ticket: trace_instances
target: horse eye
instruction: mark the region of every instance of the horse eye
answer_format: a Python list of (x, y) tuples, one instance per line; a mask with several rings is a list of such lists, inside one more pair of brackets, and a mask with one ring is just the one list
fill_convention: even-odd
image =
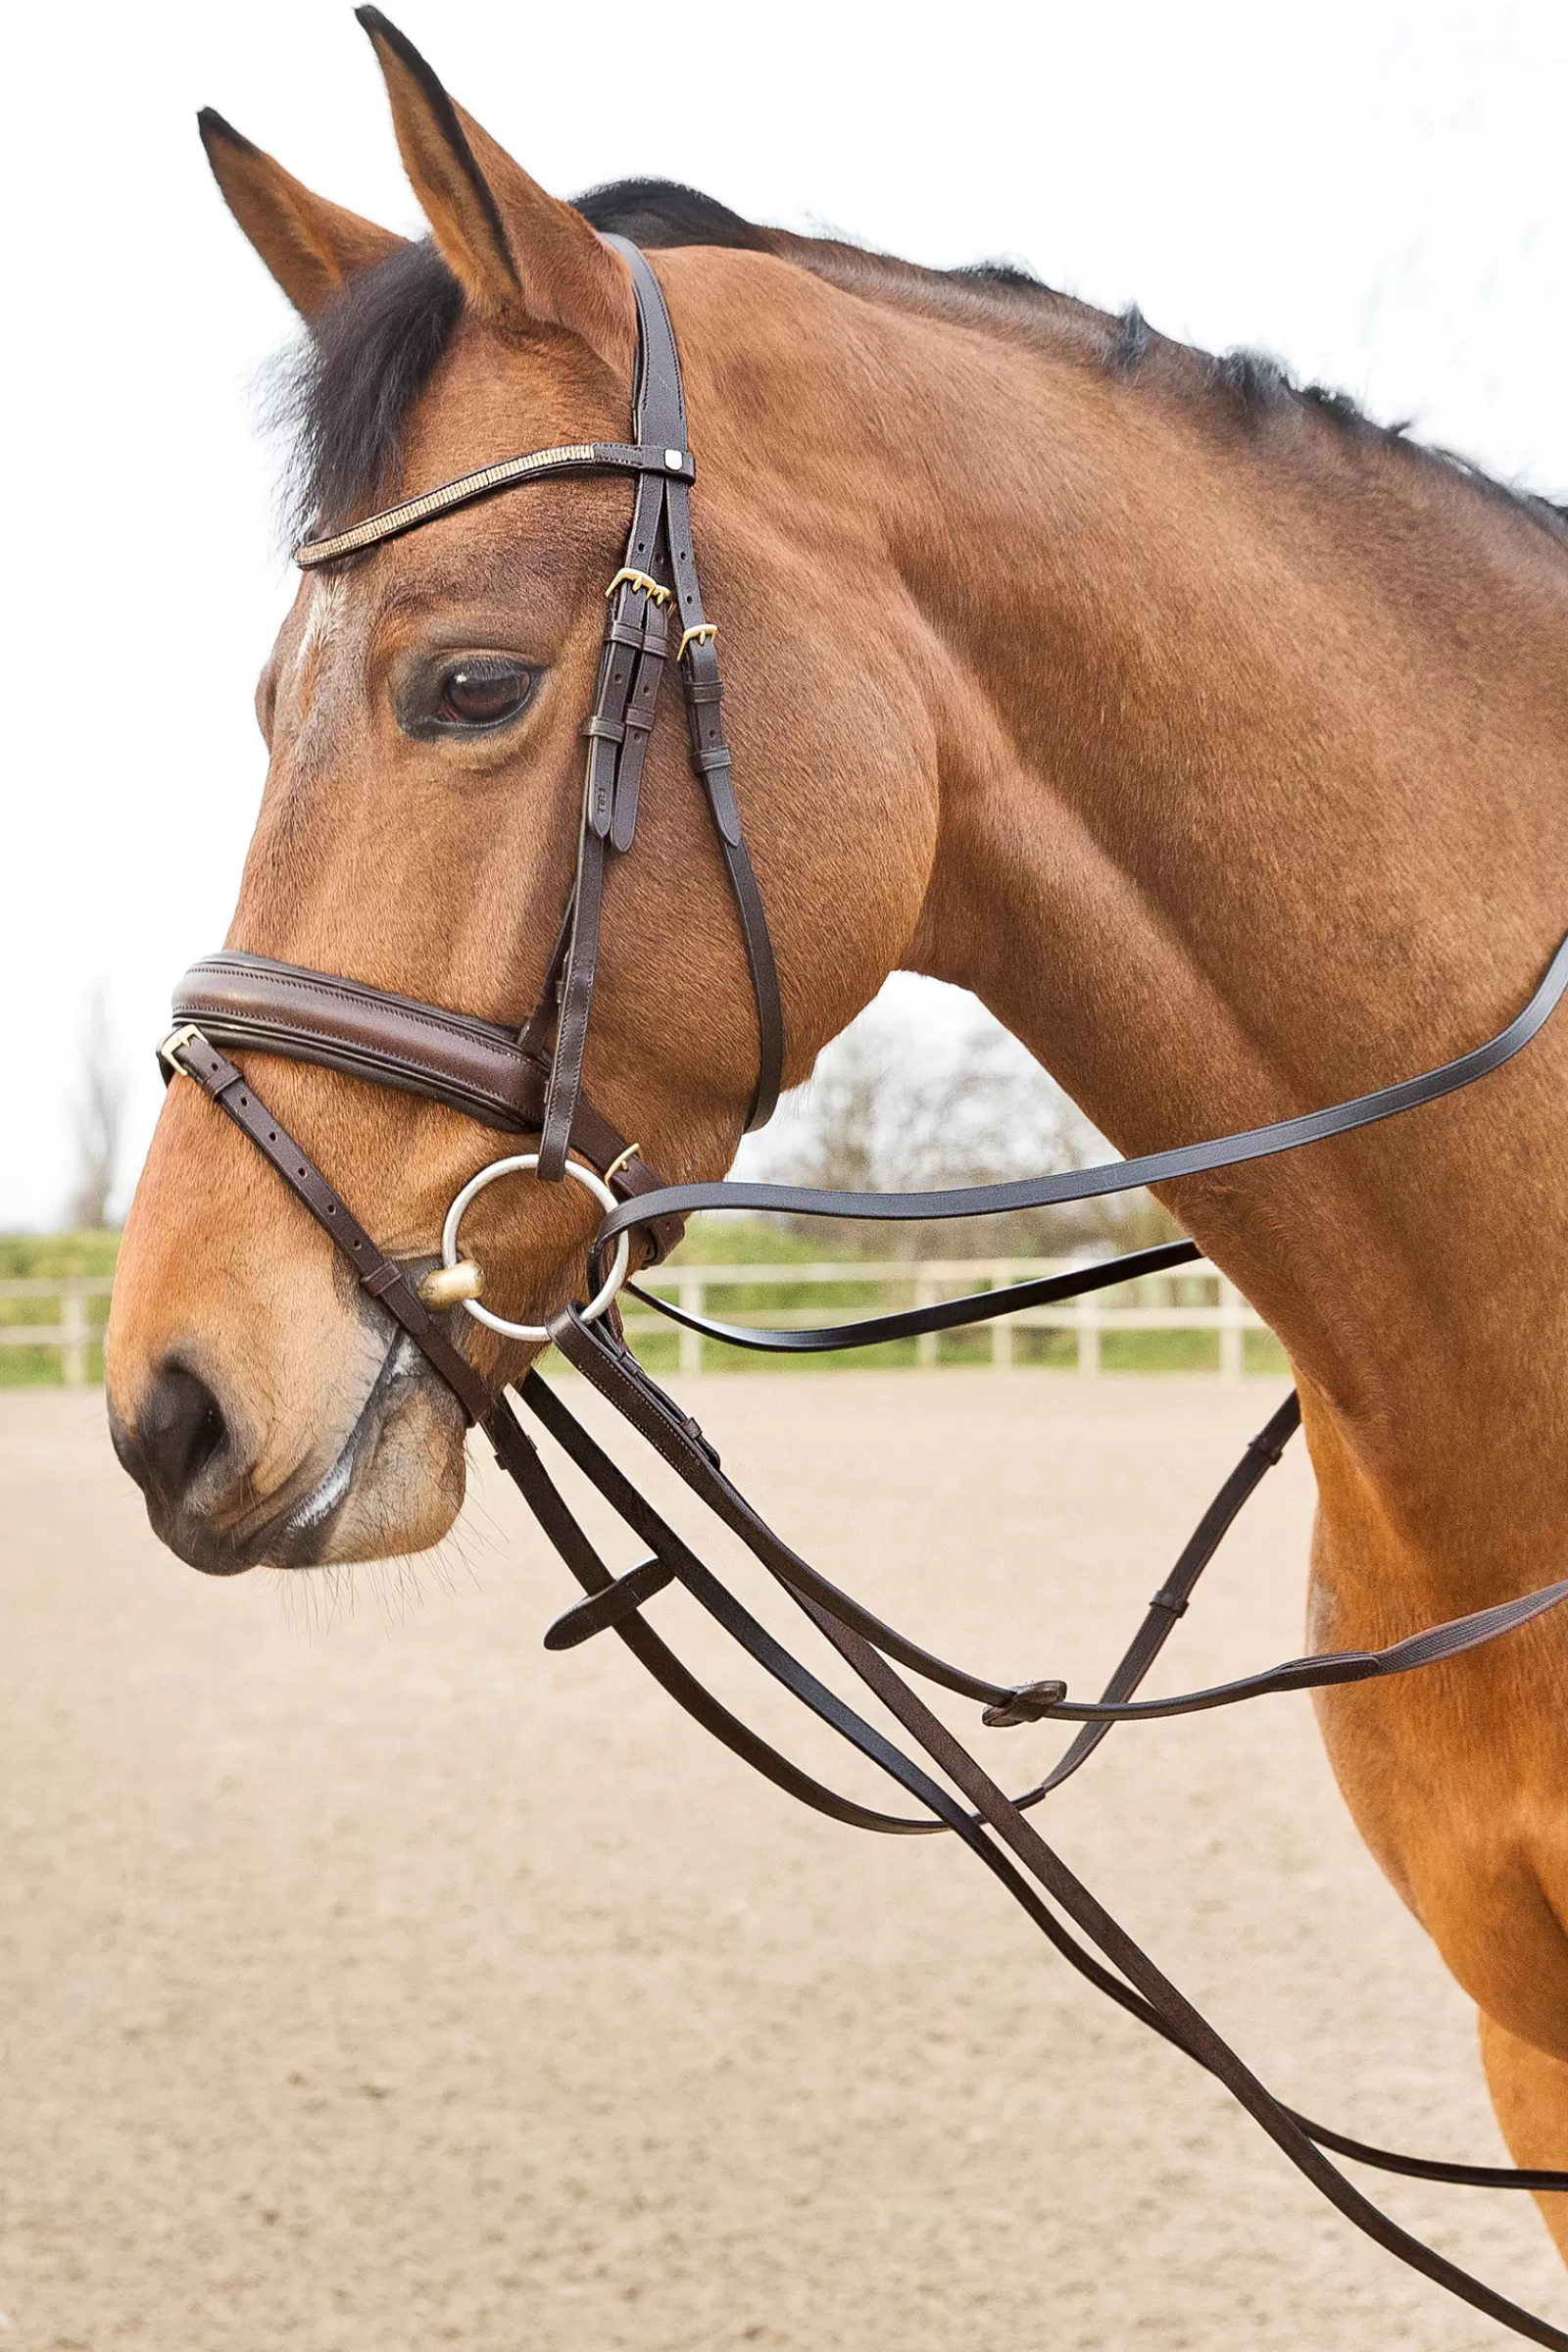
[(466, 661), (445, 672), (440, 681), (437, 718), (448, 726), (477, 728), (498, 726), (514, 717), (525, 706), (533, 689), (533, 673), (521, 663), (502, 658)]

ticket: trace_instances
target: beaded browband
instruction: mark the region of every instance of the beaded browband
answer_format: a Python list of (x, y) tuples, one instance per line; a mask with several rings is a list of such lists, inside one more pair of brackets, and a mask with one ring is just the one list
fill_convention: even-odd
[(690, 484), (696, 477), (691, 453), (675, 448), (655, 449), (638, 444), (581, 443), (541, 450), (494, 463), (379, 513), (340, 532), (299, 544), (292, 553), (297, 567), (308, 570), (352, 556), (522, 481), (544, 474), (603, 470), (664, 475)]

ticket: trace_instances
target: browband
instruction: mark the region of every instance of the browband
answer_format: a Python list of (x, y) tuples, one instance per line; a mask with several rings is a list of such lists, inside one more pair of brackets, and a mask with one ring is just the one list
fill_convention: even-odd
[[(511, 1132), (538, 1132), (543, 1123), (549, 1065), (503, 1027), (334, 975), (227, 950), (203, 958), (187, 971), (172, 994), (173, 1021), (198, 1027), (214, 1046), (226, 1050), (253, 1050), (337, 1069), (348, 1075), (434, 1100), (489, 1127)], [(624, 1200), (661, 1190), (661, 1180), (584, 1097), (578, 1096), (570, 1142)], [(666, 1214), (649, 1222), (658, 1259), (664, 1257), (681, 1237), (685, 1219)]]
[(360, 552), (538, 474), (602, 470), (656, 474), (690, 483), (696, 478), (692, 455), (683, 449), (613, 443), (580, 443), (546, 449), (498, 461), (376, 514), (340, 532), (297, 545), (292, 558), (301, 569), (310, 569)]

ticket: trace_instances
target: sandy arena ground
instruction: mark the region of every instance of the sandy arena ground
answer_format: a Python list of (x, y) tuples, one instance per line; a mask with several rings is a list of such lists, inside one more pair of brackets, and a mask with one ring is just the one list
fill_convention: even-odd
[[(806, 1815), (706, 1741), (609, 1639), (555, 1659), (538, 1640), (568, 1589), (513, 1494), (481, 1470), (460, 1533), (436, 1560), (347, 1575), (205, 1582), (158, 1548), (103, 1437), (97, 1396), (0, 1395), (4, 1637), (0, 1667), (0, 2352), (1087, 2352), (1100, 2347), (1482, 2348), (1506, 2339), (1354, 2236), (1206, 2080), (1083, 1989), (969, 1859), (939, 1844), (870, 1839)], [(742, 1483), (823, 1566), (939, 1646), (1005, 1672), (1095, 1678), (1277, 1384), (956, 1373), (710, 1378), (692, 1396)], [(1229, 1716), (1123, 1732), (1054, 1807), (1056, 1841), (1282, 2093), (1359, 2133), (1420, 2150), (1500, 2162), (1463, 2000), (1358, 1845), (1332, 1788), (1304, 1699), (1270, 1699)], [(1253, 1501), (1176, 1645), (1183, 1682), (1227, 1676), (1298, 1649), (1310, 1480), (1298, 1457)], [(1525, 2301), (1568, 2319), (1568, 2291), (1530, 2201), (1392, 2180), (1379, 2192), (1396, 2215)], [(976, 1735), (1018, 1787), (1054, 1748), (1046, 1730)], [(765, 1724), (785, 1717), (739, 1662), (719, 1671)], [(687, 1630), (679, 1594), (654, 1604), (662, 1628)]]

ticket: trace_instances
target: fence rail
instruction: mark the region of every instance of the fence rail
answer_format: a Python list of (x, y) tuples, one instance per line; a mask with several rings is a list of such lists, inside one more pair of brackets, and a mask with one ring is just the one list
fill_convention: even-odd
[[(1146, 1276), (1117, 1288), (1131, 1296), (1127, 1303), (1110, 1303), (1116, 1294), (1097, 1293), (1054, 1306), (1036, 1306), (997, 1318), (989, 1327), (991, 1363), (999, 1372), (1013, 1368), (1017, 1329), (1075, 1333), (1078, 1374), (1092, 1378), (1102, 1369), (1102, 1341), (1108, 1335), (1138, 1332), (1217, 1332), (1219, 1375), (1235, 1379), (1243, 1373), (1246, 1334), (1266, 1332), (1267, 1327), (1229, 1280), (1205, 1260), (1200, 1260), (1176, 1274)], [(729, 1288), (895, 1286), (906, 1296), (901, 1302), (927, 1305), (955, 1296), (1067, 1272), (1083, 1265), (1080, 1258), (1029, 1258), (681, 1266), (655, 1270), (639, 1278), (644, 1287), (670, 1294), (686, 1312), (704, 1315), (709, 1292)], [(760, 1311), (713, 1309), (721, 1319), (804, 1330), (847, 1319), (855, 1310), (828, 1305)], [(704, 1370), (704, 1344), (699, 1334), (679, 1332), (679, 1369), (688, 1376)], [(627, 1336), (642, 1337), (671, 1329), (657, 1313), (626, 1311)], [(940, 1362), (938, 1335), (929, 1333), (916, 1342), (916, 1364), (929, 1368)], [(1204, 1302), (1182, 1302), (1175, 1289), (1200, 1286), (1214, 1296)]]
[(0, 1319), (0, 1350), (22, 1348), (49, 1348), (59, 1351), (65, 1385), (75, 1388), (87, 1385), (89, 1348), (102, 1340), (102, 1325), (95, 1325), (88, 1315), (87, 1300), (110, 1296), (114, 1278), (106, 1275), (58, 1278), (17, 1278), (0, 1280), (0, 1301), (15, 1299), (58, 1303), (60, 1311), (55, 1321), (34, 1325), (11, 1324)]
[[(1175, 1275), (1152, 1275), (1119, 1287), (1119, 1293), (1097, 1293), (1054, 1306), (1037, 1306), (1000, 1317), (989, 1326), (990, 1361), (999, 1372), (1013, 1368), (1016, 1330), (1063, 1331), (1076, 1335), (1076, 1367), (1080, 1376), (1093, 1377), (1101, 1371), (1102, 1340), (1109, 1335), (1139, 1332), (1216, 1332), (1220, 1377), (1242, 1375), (1246, 1334), (1268, 1328), (1225, 1276), (1201, 1259)], [(1083, 1261), (1063, 1257), (679, 1266), (655, 1270), (641, 1277), (644, 1286), (671, 1294), (688, 1313), (706, 1314), (710, 1293), (738, 1288), (756, 1290), (866, 1286), (899, 1293), (898, 1303), (931, 1304), (947, 1298), (1069, 1271)], [(24, 1325), (0, 1322), (0, 1349), (35, 1348), (59, 1351), (66, 1386), (87, 1385), (89, 1348), (102, 1338), (102, 1327), (89, 1318), (87, 1300), (111, 1294), (111, 1276), (0, 1280), (0, 1298), (57, 1303), (60, 1312), (52, 1322)], [(823, 1304), (760, 1310), (715, 1308), (721, 1319), (804, 1330), (847, 1319), (857, 1309)], [(705, 1370), (705, 1345), (697, 1334), (678, 1332), (678, 1369), (688, 1377)], [(668, 1335), (672, 1327), (653, 1312), (629, 1309), (624, 1320), (629, 1337)], [(916, 1363), (929, 1369), (940, 1361), (937, 1334), (916, 1341)], [(1177, 1288), (1212, 1293), (1204, 1301), (1183, 1301)]]

